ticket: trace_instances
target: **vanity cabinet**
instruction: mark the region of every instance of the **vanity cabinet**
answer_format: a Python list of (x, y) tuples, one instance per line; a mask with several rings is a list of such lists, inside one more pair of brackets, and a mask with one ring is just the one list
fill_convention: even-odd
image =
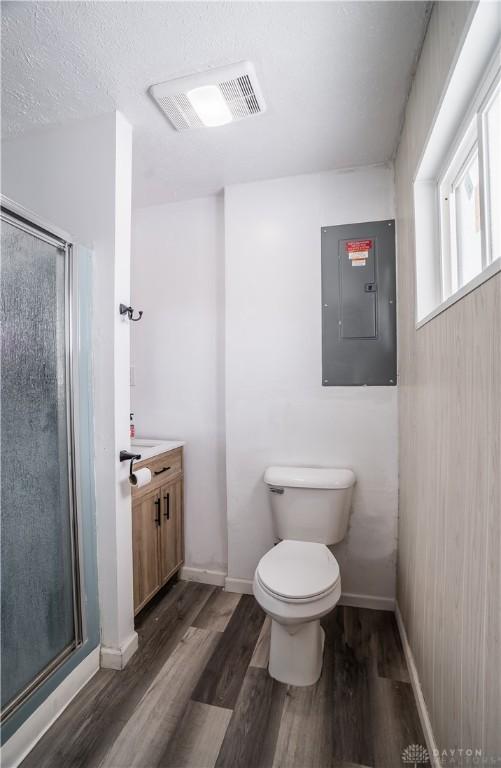
[(169, 579), (179, 568), (183, 562), (182, 498), (183, 488), (181, 479), (161, 487), (160, 495), (161, 524), (159, 528), (159, 537), (160, 541), (159, 550), (160, 580), (161, 585), (165, 584)]
[(180, 568), (184, 561), (182, 448), (134, 464), (136, 468), (148, 467), (152, 473), (152, 482), (141, 489), (132, 488), (132, 521), (134, 612), (136, 615), (154, 595)]

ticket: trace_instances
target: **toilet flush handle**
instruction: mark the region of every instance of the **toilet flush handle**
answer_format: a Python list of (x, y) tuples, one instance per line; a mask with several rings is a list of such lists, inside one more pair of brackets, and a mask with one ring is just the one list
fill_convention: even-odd
[(284, 488), (274, 487), (270, 487), (269, 489), (271, 493), (280, 494), (284, 494)]

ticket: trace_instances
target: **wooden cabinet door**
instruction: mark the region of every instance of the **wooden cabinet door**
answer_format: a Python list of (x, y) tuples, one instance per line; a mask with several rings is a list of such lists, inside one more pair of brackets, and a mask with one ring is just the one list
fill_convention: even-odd
[(182, 496), (182, 478), (163, 486), (160, 491), (162, 505), (161, 509), (162, 513), (160, 531), (160, 576), (162, 585), (179, 568), (183, 561)]
[(159, 491), (144, 496), (133, 503), (132, 510), (133, 569), (134, 608), (136, 614), (155, 592), (160, 584), (159, 539), (159, 534), (161, 518), (161, 500)]

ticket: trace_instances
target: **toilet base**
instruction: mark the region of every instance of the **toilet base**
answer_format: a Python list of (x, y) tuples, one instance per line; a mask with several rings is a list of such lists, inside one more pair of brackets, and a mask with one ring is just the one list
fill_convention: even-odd
[(321, 676), (325, 635), (319, 620), (311, 621), (300, 624), (284, 625), (272, 619), (271, 628), (269, 671), (270, 676), (280, 682), (296, 686), (307, 686), (315, 684)]

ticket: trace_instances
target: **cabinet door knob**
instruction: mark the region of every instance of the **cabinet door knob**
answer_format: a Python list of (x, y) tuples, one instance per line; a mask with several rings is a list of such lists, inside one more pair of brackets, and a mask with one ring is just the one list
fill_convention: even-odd
[(156, 511), (155, 518), (155, 523), (159, 526), (161, 525), (160, 508), (160, 498), (159, 498), (155, 500)]
[(168, 521), (170, 518), (170, 495), (168, 492), (167, 494), (164, 498), (165, 505), (164, 512), (164, 516)]

